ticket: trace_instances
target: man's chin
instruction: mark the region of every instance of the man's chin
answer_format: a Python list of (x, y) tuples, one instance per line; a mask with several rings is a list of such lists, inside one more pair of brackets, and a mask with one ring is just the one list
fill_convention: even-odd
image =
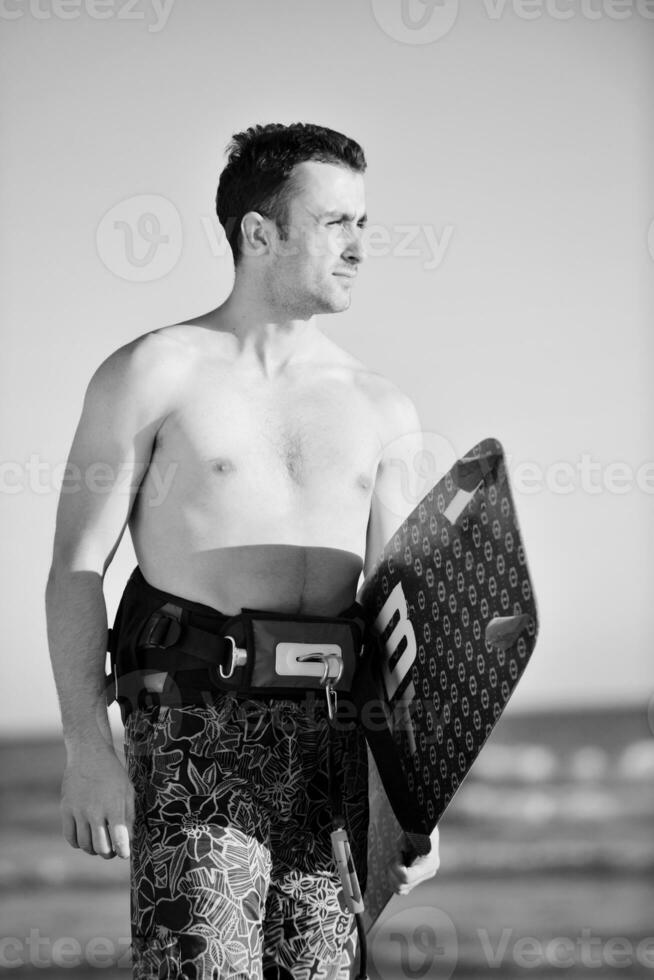
[(347, 311), (351, 304), (351, 297), (348, 293), (347, 295), (337, 296), (331, 296), (323, 300), (322, 308), (318, 311), (320, 314), (337, 313)]

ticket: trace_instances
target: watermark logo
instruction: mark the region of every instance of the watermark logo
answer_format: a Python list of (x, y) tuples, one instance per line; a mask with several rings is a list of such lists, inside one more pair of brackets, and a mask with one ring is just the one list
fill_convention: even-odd
[(374, 492), (377, 500), (400, 523), (410, 514), (425, 496), (448, 471), (456, 461), (457, 453), (452, 443), (440, 433), (416, 430), (405, 434), (386, 444), (380, 465), (383, 470), (376, 483)]
[[(452, 224), (444, 224), (439, 228), (431, 224), (417, 223), (395, 224), (368, 224), (356, 234), (362, 251), (365, 260), (387, 257), (420, 260), (423, 270), (432, 271), (440, 268), (449, 252), (455, 229)], [(281, 257), (295, 257), (304, 253), (313, 257), (340, 257), (349, 246), (341, 240), (306, 240), (301, 238), (297, 229), (289, 229), (284, 238), (279, 239), (271, 245), (273, 253)], [(225, 230), (210, 215), (201, 215), (200, 222), (212, 257), (222, 259), (231, 252)]]
[(431, 44), (447, 35), (453, 27), (458, 16), (459, 0), (372, 0), (373, 15), (384, 33), (400, 43), (415, 45)]
[(372, 225), (368, 224), (363, 234), (362, 241), (367, 258), (390, 256), (394, 258), (415, 258), (422, 259), (422, 267), (428, 271), (439, 269), (449, 248), (454, 231), (453, 225), (444, 225), (440, 231), (430, 224), (400, 224), (389, 227), (382, 225)]
[[(636, 492), (654, 495), (654, 460), (644, 460), (637, 465), (624, 460), (612, 460), (605, 462), (588, 453), (583, 453), (575, 460), (556, 460), (543, 464), (533, 460), (518, 459), (507, 452), (505, 462), (515, 496), (533, 496), (545, 492), (558, 496), (567, 496), (581, 492), (589, 497), (605, 494), (620, 496)], [(393, 515), (398, 524), (407, 518), (429, 492), (451, 468), (461, 454), (447, 438), (436, 432), (414, 430), (387, 442), (382, 454), (379, 473), (373, 491), (377, 502)]]
[(96, 247), (102, 262), (116, 276), (131, 282), (150, 282), (164, 277), (174, 269), (181, 256), (183, 239), (182, 224), (179, 213), (174, 204), (163, 196), (150, 194), (136, 196), (123, 200), (107, 211), (99, 223), (96, 234)]
[(618, 21), (629, 19), (636, 14), (645, 19), (654, 19), (654, 0), (483, 0), (483, 5), (490, 20), (498, 21), (503, 17), (507, 9), (511, 10), (515, 16), (524, 21), (538, 20), (545, 16), (557, 21), (567, 21), (577, 17), (590, 21), (597, 21), (603, 19)]
[(148, 0), (142, 5), (145, 9), (139, 9), (139, 0), (0, 0), (0, 20), (17, 20), (27, 16), (39, 21), (55, 19), (66, 21), (75, 20), (84, 15), (93, 20), (147, 21), (149, 33), (158, 33), (163, 30), (167, 23), (175, 0)]
[[(536, 21), (547, 18), (562, 22), (580, 18), (589, 22), (604, 20), (622, 21), (637, 17), (647, 20), (654, 20), (654, 0), (482, 0), (481, 4), (475, 8), (491, 21), (500, 22), (509, 14), (523, 21)], [(386, 35), (403, 44), (419, 45), (432, 43), (446, 36), (454, 27), (458, 14), (458, 0), (372, 0), (372, 8), (375, 19)]]
[[(0, 495), (14, 496), (27, 492), (41, 496), (56, 492), (65, 496), (86, 493), (93, 495), (131, 495), (142, 492), (142, 486), (134, 482), (135, 466), (127, 464), (116, 466), (101, 460), (90, 461), (84, 468), (72, 462), (53, 462), (41, 458), (39, 454), (33, 452), (27, 460), (0, 460)], [(180, 465), (178, 461), (171, 461), (162, 467), (155, 462), (150, 463), (147, 470), (148, 488), (147, 501), (143, 495), (141, 506), (158, 507), (167, 500)]]
[(383, 917), (371, 936), (369, 952), (376, 976), (383, 980), (394, 980), (413, 977), (437, 980), (448, 980), (454, 972), (458, 958), (458, 939), (455, 925), (448, 914), (435, 906), (409, 906), (388, 917)]
[(77, 938), (69, 936), (53, 937), (41, 934), (39, 928), (31, 928), (27, 936), (5, 936), (0, 939), (0, 969), (14, 969), (24, 967), (71, 969), (86, 967), (102, 969), (108, 967), (129, 970), (131, 966), (130, 938), (122, 937), (116, 940), (100, 936), (90, 938), (83, 946)]
[(516, 935), (516, 929), (505, 927), (497, 938), (484, 928), (477, 929), (477, 935), (486, 963), (490, 969), (500, 970), (510, 963), (510, 973), (516, 969), (541, 972), (548, 968), (561, 970), (573, 968), (596, 969), (604, 967), (630, 969), (635, 965), (651, 969), (654, 964), (654, 938), (647, 936), (636, 945), (626, 937), (614, 936), (607, 939), (593, 934), (592, 929), (584, 927), (577, 936), (556, 936), (549, 938)]
[[(623, 496), (637, 492), (654, 496), (654, 460), (644, 460), (638, 465), (622, 461), (603, 462), (584, 452), (576, 461), (556, 460), (546, 464), (517, 459), (506, 453), (505, 461), (514, 494), (531, 496), (546, 492), (558, 496), (582, 493), (591, 496), (606, 494)], [(375, 501), (392, 514), (398, 526), (405, 519), (451, 468), (459, 455), (450, 441), (439, 433), (415, 431), (386, 444), (373, 490)], [(91, 461), (83, 468), (71, 462), (44, 460), (37, 452), (24, 459), (0, 460), (0, 495), (15, 496), (27, 492), (42, 496), (53, 492), (71, 495), (84, 491), (94, 495), (133, 494), (144, 490), (134, 484), (134, 466), (124, 464), (116, 466), (102, 460)], [(142, 496), (142, 506), (157, 507), (167, 500), (180, 465), (178, 461), (171, 460), (162, 466), (152, 461), (148, 467), (147, 499)], [(449, 507), (446, 515), (452, 522), (456, 519)]]

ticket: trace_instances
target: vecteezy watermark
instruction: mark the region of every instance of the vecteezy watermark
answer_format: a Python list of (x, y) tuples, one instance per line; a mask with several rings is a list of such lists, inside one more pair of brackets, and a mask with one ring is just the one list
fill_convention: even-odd
[(440, 980), (449, 980), (456, 968), (458, 957), (458, 939), (455, 926), (449, 915), (441, 909), (434, 906), (408, 906), (387, 917), (383, 916), (372, 932), (369, 945), (370, 958), (376, 974), (381, 980), (396, 980), (400, 978), (436, 978)]
[(373, 492), (378, 502), (399, 521), (404, 520), (425, 496), (455, 463), (457, 456), (454, 446), (447, 438), (436, 432), (415, 430), (386, 443), (380, 464), (383, 468), (383, 476), (377, 480)]
[[(556, 460), (543, 464), (530, 460), (518, 460), (510, 454), (505, 454), (505, 462), (514, 494), (532, 496), (545, 491), (557, 495), (568, 495), (579, 492), (594, 496), (602, 494), (625, 495), (637, 490), (648, 495), (654, 495), (654, 460), (645, 460), (635, 466), (621, 459), (603, 462), (589, 453), (583, 453), (575, 460)], [(439, 433), (415, 430), (387, 443), (382, 453), (384, 476), (377, 480), (373, 492), (380, 503), (400, 521), (404, 520), (454, 464), (459, 455), (450, 441)]]
[[(622, 460), (603, 462), (584, 452), (576, 461), (561, 460), (543, 464), (527, 460), (518, 461), (508, 453), (505, 460), (514, 494), (535, 495), (544, 491), (558, 495), (567, 495), (575, 493), (625, 495), (637, 491), (654, 496), (654, 461), (646, 460), (636, 466)], [(384, 476), (377, 479), (373, 491), (379, 501), (400, 521), (404, 519), (455, 463), (458, 455), (449, 439), (437, 433), (417, 431), (387, 443), (382, 454)], [(134, 467), (125, 465), (115, 467), (105, 461), (93, 461), (83, 468), (74, 463), (52, 462), (33, 452), (26, 460), (0, 460), (0, 494), (11, 496), (27, 492), (42, 496), (54, 492), (69, 495), (85, 490), (97, 495), (143, 493), (133, 483)], [(150, 462), (147, 470), (148, 492), (141, 500), (150, 507), (159, 506), (167, 499), (180, 466), (179, 462), (170, 462), (164, 468)]]
[(626, 937), (617, 936), (606, 938), (594, 935), (590, 928), (583, 928), (576, 937), (558, 936), (548, 939), (531, 936), (515, 936), (515, 929), (504, 928), (498, 938), (492, 937), (487, 929), (478, 929), (477, 934), (487, 966), (492, 969), (501, 970), (510, 961), (513, 967), (530, 970), (549, 967), (561, 970), (572, 967), (595, 968), (605, 967), (627, 969), (637, 964), (650, 969), (654, 969), (654, 937), (645, 937), (636, 944)]
[(454, 230), (453, 225), (445, 225), (440, 232), (434, 226), (426, 224), (398, 224), (390, 227), (380, 225), (368, 225), (363, 236), (363, 244), (368, 258), (388, 256), (395, 258), (423, 258), (422, 267), (428, 271), (439, 268), (449, 247)]
[(0, 969), (13, 969), (25, 967), (72, 969), (81, 966), (87, 966), (100, 969), (109, 967), (129, 969), (131, 965), (130, 939), (124, 938), (112, 939), (105, 937), (93, 937), (83, 944), (74, 937), (66, 936), (52, 937), (42, 935), (38, 928), (31, 928), (28, 935), (23, 937), (7, 936), (0, 938)]
[[(479, 6), (490, 20), (499, 22), (509, 11), (520, 20), (531, 21), (548, 17), (554, 20), (567, 21), (577, 17), (590, 21), (605, 19), (621, 21), (637, 16), (647, 20), (654, 20), (654, 0), (483, 0)], [(374, 18), (386, 35), (401, 43), (415, 45), (430, 44), (448, 35), (456, 23), (458, 12), (458, 0), (371, 0)]]
[(617, 21), (625, 20), (637, 15), (650, 20), (654, 19), (654, 0), (482, 0), (486, 12), (491, 20), (500, 20), (509, 8), (520, 20), (538, 20), (545, 16), (562, 22), (578, 17), (591, 21), (597, 21), (605, 18)]
[[(26, 461), (8, 460), (0, 461), (0, 494), (16, 495), (27, 491), (41, 496), (54, 492), (72, 496), (84, 490), (94, 495), (120, 494), (125, 495), (140, 492), (133, 482), (134, 469), (130, 466), (115, 467), (105, 461), (93, 461), (83, 468), (73, 463), (60, 462), (56, 463), (41, 459), (40, 454), (33, 453)], [(174, 461), (162, 469), (155, 463), (150, 464), (147, 472), (149, 487), (148, 496), (141, 499), (150, 507), (159, 506), (166, 500), (180, 465)]]
[(554, 461), (544, 466), (532, 461), (515, 462), (509, 454), (506, 458), (507, 466), (511, 474), (513, 487), (516, 493), (528, 495), (538, 494), (544, 490), (559, 495), (568, 495), (579, 491), (591, 495), (606, 493), (617, 495), (628, 494), (635, 489), (648, 494), (654, 494), (654, 461), (648, 460), (636, 466), (621, 460), (603, 463), (584, 452), (575, 462), (565, 461)]
[(160, 195), (148, 194), (134, 196), (118, 203), (105, 213), (98, 226), (96, 233), (97, 252), (105, 266), (118, 277), (133, 282), (148, 282), (163, 278), (176, 266), (181, 256), (183, 239), (182, 224), (178, 210), (172, 202)]
[(17, 20), (27, 16), (40, 21), (55, 19), (68, 21), (77, 19), (83, 15), (95, 20), (146, 21), (148, 33), (159, 33), (166, 26), (175, 0), (107, 0), (0, 0), (0, 20)]
[[(443, 263), (454, 233), (454, 225), (446, 224), (439, 229), (429, 224), (400, 224), (388, 225), (368, 223), (360, 235), (361, 245), (367, 259), (384, 257), (422, 259), (422, 268), (428, 271), (438, 269)], [(331, 254), (338, 258), (344, 248), (332, 249), (327, 241), (322, 242), (318, 239), (301, 243), (291, 237), (279, 240), (274, 247), (277, 254), (287, 257), (300, 254), (302, 250), (314, 257)], [(231, 252), (226, 231), (218, 224), (213, 216), (203, 215), (200, 221), (213, 258), (223, 258)]]
[(401, 43), (413, 45), (421, 45), (433, 43), (448, 34), (456, 23), (459, 7), (459, 0), (371, 0), (373, 13), (377, 22), (387, 36)]

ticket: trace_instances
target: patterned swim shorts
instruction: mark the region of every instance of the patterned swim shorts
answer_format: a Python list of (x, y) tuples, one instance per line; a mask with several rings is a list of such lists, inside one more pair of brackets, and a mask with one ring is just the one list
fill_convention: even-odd
[[(287, 975), (279, 967), (298, 980), (346, 980), (356, 953), (355, 919), (344, 904), (330, 840), (332, 814), (329, 802), (329, 722), (323, 697), (311, 701), (238, 699), (233, 694), (219, 694), (211, 705), (154, 707), (133, 712), (126, 722), (125, 747), (128, 771), (136, 792), (136, 815), (132, 847), (131, 894), (133, 967), (135, 980), (246, 980)], [(334, 767), (361, 885), (364, 889), (368, 813), (366, 744), (361, 733), (351, 724), (337, 724), (331, 732)]]

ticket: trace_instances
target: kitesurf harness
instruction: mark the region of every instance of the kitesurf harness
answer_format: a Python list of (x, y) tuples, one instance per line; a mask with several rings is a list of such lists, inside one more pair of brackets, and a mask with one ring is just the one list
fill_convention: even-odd
[[(338, 691), (349, 692), (363, 650), (365, 627), (363, 609), (355, 602), (336, 617), (294, 615), (245, 608), (235, 616), (226, 615), (206, 605), (174, 596), (150, 585), (137, 566), (128, 581), (109, 635), (108, 647), (111, 657), (111, 674), (107, 677), (108, 702), (118, 701), (124, 722), (134, 709), (155, 703), (173, 705), (204, 703), (218, 691), (259, 698), (305, 698), (308, 691), (325, 691), (330, 718), (335, 708)], [(166, 675), (162, 690), (155, 693), (146, 686), (145, 677), (153, 674)]]

